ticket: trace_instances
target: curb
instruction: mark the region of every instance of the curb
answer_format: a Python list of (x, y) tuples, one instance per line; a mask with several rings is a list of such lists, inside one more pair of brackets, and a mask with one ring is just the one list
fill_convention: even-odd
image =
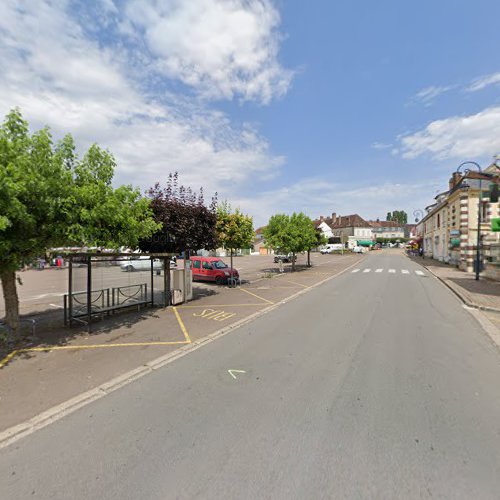
[(359, 263), (360, 259), (348, 267), (280, 301), (250, 315), (207, 336), (185, 345), (167, 354), (157, 358), (141, 366), (116, 377), (102, 384), (95, 388), (80, 394), (33, 417), (29, 420), (6, 429), (0, 433), (0, 449), (4, 448), (30, 434), (47, 426), (85, 406), (103, 397), (184, 356), (226, 335), (232, 331), (262, 316), (284, 304), (343, 274)]
[(440, 276), (434, 272), (428, 267), (424, 264), (416, 261), (412, 259), (411, 260), (417, 264), (423, 267), (430, 273), (440, 281), (450, 290), (462, 301), (464, 305), (471, 308), (476, 309), (487, 311), (500, 313), (500, 309), (492, 307), (480, 305), (475, 303), (468, 300), (453, 286), (449, 284), (447, 279)]

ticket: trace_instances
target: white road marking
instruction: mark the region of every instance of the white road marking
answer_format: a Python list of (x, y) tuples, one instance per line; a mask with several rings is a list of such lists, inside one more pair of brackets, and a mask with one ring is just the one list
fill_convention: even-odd
[(365, 273), (367, 273), (371, 271), (371, 269), (370, 268), (366, 268), (362, 271)]
[(380, 273), (384, 270), (381, 268), (377, 269), (375, 271), (376, 273)]
[(64, 308), (63, 306), (50, 303), (49, 305), (56, 308)]
[(246, 371), (242, 370), (231, 369), (227, 369), (228, 373), (230, 374), (233, 379), (237, 379), (237, 375), (236, 377), (235, 373), (246, 373)]
[(403, 269), (401, 270), (402, 274), (409, 274), (409, 271), (405, 269)]
[(355, 269), (350, 272), (355, 273), (356, 273), (360, 271), (360, 269)]
[(425, 276), (425, 273), (419, 270), (416, 270), (415, 273), (420, 276)]
[(397, 271), (394, 269), (389, 269), (388, 272), (390, 273), (394, 273)]

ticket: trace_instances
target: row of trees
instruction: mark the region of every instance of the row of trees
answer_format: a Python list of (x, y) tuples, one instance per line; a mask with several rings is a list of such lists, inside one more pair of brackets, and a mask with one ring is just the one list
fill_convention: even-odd
[(19, 306), (16, 271), (48, 252), (50, 248), (72, 246), (113, 249), (124, 247), (150, 252), (189, 253), (203, 248), (212, 249), (221, 246), (231, 250), (250, 246), (253, 236), (252, 219), (237, 210), (233, 211), (227, 202), (217, 205), (217, 196), (213, 197), (210, 204), (205, 203), (202, 189), (197, 193), (179, 184), (177, 173), (170, 174), (164, 188), (158, 183), (143, 196), (139, 190), (130, 186), (112, 187), (112, 181), (116, 162), (112, 154), (93, 144), (82, 158), (78, 157), (73, 139), (69, 134), (55, 144), (47, 127), (32, 134), (18, 109), (14, 109), (8, 114), (0, 128), (0, 275), (6, 311), (5, 322), (15, 335), (19, 330)]

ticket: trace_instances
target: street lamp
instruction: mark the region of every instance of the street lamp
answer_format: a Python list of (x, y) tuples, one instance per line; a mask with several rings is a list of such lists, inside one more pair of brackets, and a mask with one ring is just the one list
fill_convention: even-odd
[[(477, 238), (475, 266), (475, 279), (479, 281), (480, 267), (480, 258), (481, 228), (481, 218), (482, 196), (482, 180), (483, 179), (479, 178), (478, 216), (477, 221)], [(482, 170), (479, 164), (473, 161), (467, 161), (460, 164), (456, 172), (461, 174), (460, 169), (465, 165), (473, 165), (481, 175)], [(468, 167), (464, 171), (465, 176), (471, 171)]]
[(417, 209), (415, 210), (414, 210), (413, 214), (415, 218), (415, 223), (417, 223), (424, 218), (424, 213), (421, 209)]
[[(423, 219), (425, 215), (422, 209), (415, 209), (413, 213), (415, 222), (416, 224)], [(423, 259), (424, 257), (424, 233), (422, 233), (422, 237), (420, 246), (421, 248), (421, 255)]]

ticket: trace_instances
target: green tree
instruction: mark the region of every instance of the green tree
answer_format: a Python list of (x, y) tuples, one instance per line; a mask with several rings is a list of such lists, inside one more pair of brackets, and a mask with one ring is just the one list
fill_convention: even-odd
[(403, 225), (407, 224), (407, 214), (405, 211), (401, 210), (397, 210), (392, 212), (388, 212), (387, 217), (387, 221), (392, 221), (397, 222), (401, 225), (403, 226)]
[(158, 227), (152, 218), (148, 200), (142, 197), (139, 190), (126, 185), (114, 190), (111, 184), (115, 165), (114, 157), (94, 144), (80, 161), (77, 157), (73, 140), (69, 134), (55, 146), (49, 130), (45, 128), (30, 135), (28, 125), (16, 108), (8, 114), (0, 128), (0, 275), (5, 305), (5, 322), (16, 336), (19, 326), (19, 306), (16, 273), (24, 265), (45, 254), (52, 247), (75, 245), (115, 248), (122, 246), (136, 247), (140, 238), (153, 233)]
[(294, 213), (290, 216), (283, 214), (276, 214), (271, 217), (267, 226), (264, 231), (264, 237), (268, 246), (272, 248), (283, 252), (292, 253), (292, 271), (295, 271), (295, 257), (297, 253), (309, 250), (315, 246), (317, 239), (316, 232), (312, 220), (303, 213)]
[(252, 217), (241, 213), (238, 208), (233, 212), (229, 203), (224, 200), (217, 208), (217, 220), (216, 229), (219, 245), (230, 250), (230, 256), (231, 272), (233, 268), (233, 254), (236, 249), (250, 248), (254, 236), (253, 223)]

